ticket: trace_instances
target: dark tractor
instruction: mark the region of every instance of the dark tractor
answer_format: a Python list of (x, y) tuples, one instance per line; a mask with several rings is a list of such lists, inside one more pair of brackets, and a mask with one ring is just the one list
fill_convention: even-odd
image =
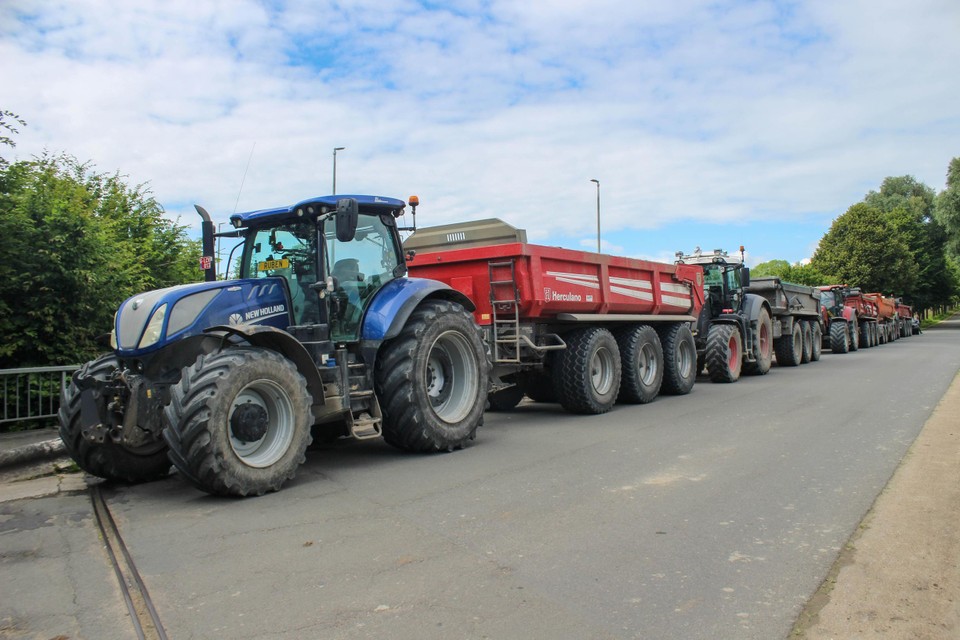
[(692, 254), (677, 253), (677, 264), (698, 264), (703, 268), (705, 303), (698, 318), (695, 338), (698, 357), (698, 373), (705, 368), (713, 382), (736, 382), (742, 374), (765, 375), (771, 367), (773, 356), (773, 327), (770, 307), (763, 297), (744, 291), (750, 284), (749, 269), (739, 260), (720, 250), (705, 254), (698, 249)]

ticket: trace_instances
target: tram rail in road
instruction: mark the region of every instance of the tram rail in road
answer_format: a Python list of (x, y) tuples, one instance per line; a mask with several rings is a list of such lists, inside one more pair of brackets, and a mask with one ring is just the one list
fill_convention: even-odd
[(138, 640), (167, 640), (167, 635), (144, 582), (126, 545), (106, 502), (101, 485), (94, 485), (89, 490), (96, 522), (104, 542), (105, 550), (115, 574), (137, 636)]

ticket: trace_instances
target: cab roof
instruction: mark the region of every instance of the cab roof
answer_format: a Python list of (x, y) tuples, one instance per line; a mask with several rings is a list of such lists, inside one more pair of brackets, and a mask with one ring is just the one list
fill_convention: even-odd
[(347, 198), (356, 199), (361, 213), (389, 213), (397, 217), (405, 206), (405, 202), (399, 199), (381, 196), (337, 194), (311, 198), (286, 207), (272, 208), (233, 214), (230, 218), (231, 224), (236, 228), (245, 227), (275, 219), (279, 220), (290, 217), (310, 216), (329, 212), (335, 210), (339, 200)]

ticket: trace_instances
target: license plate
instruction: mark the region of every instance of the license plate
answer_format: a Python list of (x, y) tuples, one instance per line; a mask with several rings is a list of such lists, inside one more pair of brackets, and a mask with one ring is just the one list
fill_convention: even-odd
[(279, 260), (271, 260), (263, 261), (258, 263), (258, 271), (264, 271), (289, 268), (289, 259), (281, 259)]

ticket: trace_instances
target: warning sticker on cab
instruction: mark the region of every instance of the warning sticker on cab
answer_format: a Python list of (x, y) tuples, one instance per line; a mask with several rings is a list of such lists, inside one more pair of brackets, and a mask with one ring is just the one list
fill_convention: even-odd
[(257, 266), (258, 271), (265, 271), (289, 268), (289, 259), (281, 259), (279, 260), (270, 260), (259, 262)]

